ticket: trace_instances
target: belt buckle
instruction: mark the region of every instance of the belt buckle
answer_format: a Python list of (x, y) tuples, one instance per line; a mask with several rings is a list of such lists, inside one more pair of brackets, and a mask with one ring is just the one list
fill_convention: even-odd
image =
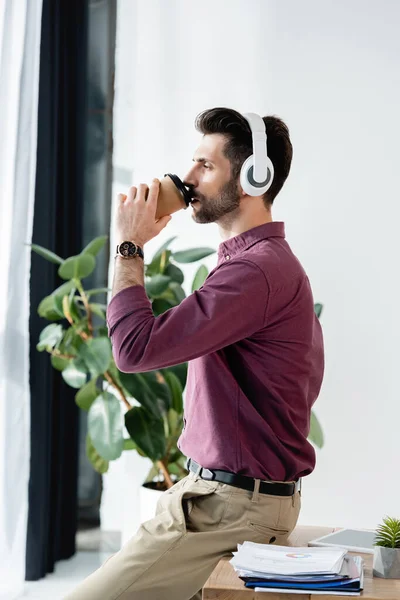
[(200, 473), (200, 477), (208, 481), (213, 481), (215, 477), (215, 473), (212, 471), (206, 468), (202, 468)]
[(190, 460), (189, 467), (191, 472), (194, 473), (195, 476), (201, 476), (202, 469), (201, 465), (200, 465), (191, 459), (188, 460)]

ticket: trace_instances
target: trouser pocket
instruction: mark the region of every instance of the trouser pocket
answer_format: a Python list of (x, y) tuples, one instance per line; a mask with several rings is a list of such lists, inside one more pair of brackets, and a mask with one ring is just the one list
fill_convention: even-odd
[(285, 544), (288, 537), (294, 528), (298, 518), (300, 507), (300, 498), (298, 493), (293, 497), (282, 497), (270, 495), (260, 495), (257, 503), (251, 503), (248, 510), (246, 523), (248, 528), (253, 536), (253, 541), (264, 543), (276, 543), (280, 545)]
[(157, 508), (157, 516), (164, 520), (169, 520), (172, 529), (174, 522), (183, 532), (196, 530), (196, 523), (204, 522), (204, 526), (210, 521), (215, 525), (218, 515), (221, 510), (221, 502), (215, 502), (216, 510), (210, 514), (210, 498), (214, 495), (219, 484), (216, 482), (212, 482), (200, 479), (194, 481), (191, 477), (187, 477), (165, 492), (158, 501)]

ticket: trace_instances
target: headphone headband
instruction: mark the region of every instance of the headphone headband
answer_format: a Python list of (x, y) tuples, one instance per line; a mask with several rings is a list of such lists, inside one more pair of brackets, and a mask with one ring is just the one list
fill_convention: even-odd
[(268, 176), (267, 153), (267, 138), (264, 121), (257, 113), (245, 113), (243, 116), (249, 124), (252, 134), (253, 154), (254, 160), (253, 177), (256, 183), (264, 183)]
[(248, 195), (257, 196), (264, 194), (268, 190), (272, 183), (274, 172), (273, 165), (267, 154), (267, 138), (264, 120), (258, 114), (252, 113), (246, 113), (242, 115), (248, 122), (252, 135), (253, 154), (246, 159), (241, 169), (240, 180), (243, 189)]

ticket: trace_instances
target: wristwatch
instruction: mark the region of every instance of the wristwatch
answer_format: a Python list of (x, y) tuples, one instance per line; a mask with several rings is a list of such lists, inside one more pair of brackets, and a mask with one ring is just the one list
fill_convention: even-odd
[(129, 241), (125, 241), (118, 245), (117, 244), (116, 252), (116, 256), (120, 256), (123, 258), (129, 259), (138, 256), (144, 260), (144, 256), (143, 249), (139, 246), (133, 242)]

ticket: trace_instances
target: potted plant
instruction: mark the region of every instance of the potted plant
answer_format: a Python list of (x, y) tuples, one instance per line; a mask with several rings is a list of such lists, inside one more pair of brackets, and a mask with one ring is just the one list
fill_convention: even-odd
[[(183, 394), (186, 382), (187, 363), (151, 372), (128, 374), (120, 372), (114, 363), (106, 322), (106, 288), (84, 289), (82, 281), (92, 273), (96, 265), (96, 256), (106, 244), (108, 236), (101, 236), (90, 242), (79, 255), (63, 259), (47, 249), (33, 244), (32, 250), (58, 266), (58, 274), (65, 282), (42, 300), (38, 308), (39, 315), (52, 323), (41, 332), (37, 349), (50, 353), (52, 366), (60, 371), (65, 382), (77, 390), (75, 398), (77, 405), (88, 413), (87, 456), (97, 472), (104, 473), (108, 470), (110, 461), (119, 458), (123, 451), (134, 450), (153, 462), (143, 486), (163, 491), (187, 474), (184, 457), (176, 446), (183, 427)], [(174, 237), (163, 244), (145, 267), (145, 287), (156, 316), (177, 305), (186, 297), (182, 286), (184, 275), (178, 264), (196, 262), (216, 252), (210, 248), (196, 248), (174, 252), (169, 249)], [(323, 447), (323, 433), (313, 412), (309, 438), (316, 446)], [(208, 268), (202, 263), (196, 272), (191, 286), (192, 292), (201, 286), (208, 274)], [(315, 304), (315, 310), (318, 318), (322, 310), (322, 304)], [(104, 302), (93, 301), (99, 295)]]
[[(53, 367), (60, 371), (65, 383), (78, 390), (75, 397), (77, 405), (88, 413), (87, 455), (93, 466), (100, 473), (106, 473), (110, 461), (119, 458), (124, 450), (135, 450), (152, 461), (152, 467), (144, 483), (162, 490), (172, 486), (174, 482), (186, 475), (185, 459), (176, 445), (183, 423), (183, 392), (186, 381), (187, 364), (152, 372), (128, 374), (118, 371), (113, 358), (106, 323), (106, 288), (84, 290), (82, 280), (92, 273), (96, 265), (96, 257), (107, 241), (107, 236), (101, 236), (89, 243), (79, 255), (64, 259), (33, 243), (32, 250), (58, 266), (58, 274), (65, 282), (42, 300), (38, 308), (39, 315), (51, 322), (41, 332), (37, 349), (50, 353)], [(175, 238), (171, 238), (157, 251), (152, 260), (145, 268), (146, 291), (152, 302), (153, 311), (157, 315), (180, 303), (185, 296), (182, 285), (185, 276), (177, 264), (197, 261), (215, 252), (209, 248), (196, 248), (173, 253), (167, 248)], [(201, 264), (195, 275), (192, 285), (192, 291), (201, 286), (208, 273), (206, 266)], [(102, 303), (93, 299), (102, 295)]]
[(376, 530), (376, 534), (374, 544), (373, 575), (377, 577), (400, 579), (400, 519), (386, 517)]

